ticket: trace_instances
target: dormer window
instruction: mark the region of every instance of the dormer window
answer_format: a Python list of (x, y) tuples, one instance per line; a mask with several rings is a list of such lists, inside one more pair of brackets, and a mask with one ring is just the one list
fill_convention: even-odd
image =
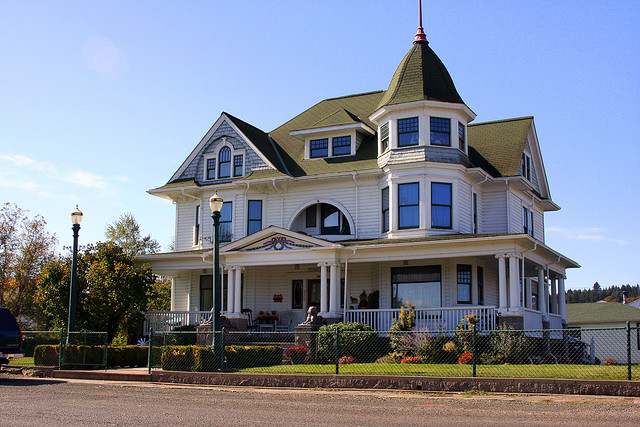
[(451, 146), (451, 140), (450, 136), (451, 132), (451, 122), (449, 118), (431, 117), (430, 120), (430, 144), (438, 146)]
[(419, 122), (418, 117), (412, 117), (408, 118), (398, 119), (397, 123), (398, 129), (398, 147), (402, 147), (413, 146), (418, 145), (419, 141)]
[(216, 179), (216, 159), (214, 158), (208, 158), (206, 162), (206, 178), (207, 180), (211, 180)]
[(464, 123), (458, 122), (458, 133), (459, 145), (459, 149), (464, 152), (466, 151), (466, 135)]
[(351, 154), (351, 136), (341, 136), (332, 138), (332, 156), (343, 156)]
[(521, 172), (523, 177), (530, 181), (531, 179), (531, 158), (525, 153), (523, 153), (522, 156)]
[(234, 155), (233, 174), (234, 177), (238, 177), (243, 175), (243, 158), (244, 156), (240, 154), (241, 155)]
[(380, 128), (381, 149), (381, 153), (387, 151), (389, 144), (389, 127), (388, 123), (384, 123)]
[(322, 139), (317, 139), (309, 141), (310, 153), (310, 158), (321, 158), (328, 157), (328, 141), (327, 137)]
[(218, 174), (218, 178), (229, 178), (231, 173), (231, 151), (229, 147), (225, 147), (220, 150), (219, 155), (219, 162), (218, 166), (219, 170)]

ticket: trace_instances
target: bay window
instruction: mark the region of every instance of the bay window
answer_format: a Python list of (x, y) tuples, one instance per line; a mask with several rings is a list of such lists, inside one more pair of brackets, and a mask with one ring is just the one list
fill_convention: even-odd
[(431, 224), (432, 228), (445, 229), (452, 229), (452, 183), (431, 182)]
[(397, 119), (398, 133), (398, 147), (402, 147), (413, 146), (418, 145), (419, 141), (419, 122), (418, 117), (413, 117), (409, 118)]
[(400, 229), (419, 228), (419, 201), (420, 197), (419, 192), (419, 183), (415, 182), (416, 183), (410, 183), (398, 184), (398, 228)]
[(440, 146), (451, 146), (451, 140), (450, 136), (451, 132), (451, 120), (448, 118), (430, 117), (430, 144)]

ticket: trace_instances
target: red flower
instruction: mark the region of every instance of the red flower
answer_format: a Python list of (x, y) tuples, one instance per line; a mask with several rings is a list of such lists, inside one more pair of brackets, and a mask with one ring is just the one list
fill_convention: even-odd
[(457, 360), (458, 365), (459, 364), (468, 364), (472, 362), (473, 358), (473, 354), (469, 351), (463, 351), (465, 352), (461, 353)]

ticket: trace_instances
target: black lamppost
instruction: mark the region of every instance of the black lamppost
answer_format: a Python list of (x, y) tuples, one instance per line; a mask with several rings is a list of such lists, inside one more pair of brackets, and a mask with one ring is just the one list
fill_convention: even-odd
[(213, 250), (214, 254), (213, 259), (213, 284), (214, 288), (213, 329), (214, 352), (216, 359), (216, 367), (222, 370), (224, 357), (223, 337), (222, 336), (220, 314), (221, 316), (221, 309), (222, 287), (220, 273), (219, 247), (220, 241), (219, 237), (220, 225), (220, 214), (223, 204), (223, 199), (215, 192), (213, 196), (209, 199), (209, 203), (212, 214), (213, 224)]
[(71, 212), (71, 218), (73, 234), (72, 264), (71, 269), (71, 277), (69, 299), (68, 319), (67, 328), (67, 343), (69, 343), (69, 334), (75, 330), (75, 328), (77, 297), (77, 263), (78, 241), (78, 237), (83, 214), (77, 207)]

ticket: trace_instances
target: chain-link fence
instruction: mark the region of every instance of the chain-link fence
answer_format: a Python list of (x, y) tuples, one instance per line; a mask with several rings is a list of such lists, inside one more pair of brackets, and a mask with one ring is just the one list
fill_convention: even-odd
[(218, 371), (282, 374), (416, 375), (436, 377), (479, 377), (640, 380), (640, 331), (638, 327), (568, 329), (558, 330), (514, 330), (476, 331), (473, 325), (463, 325), (454, 330), (433, 332), (345, 330), (338, 328), (323, 328), (319, 331), (289, 332), (163, 332), (150, 335), (149, 367), (173, 371), (211, 372)]

